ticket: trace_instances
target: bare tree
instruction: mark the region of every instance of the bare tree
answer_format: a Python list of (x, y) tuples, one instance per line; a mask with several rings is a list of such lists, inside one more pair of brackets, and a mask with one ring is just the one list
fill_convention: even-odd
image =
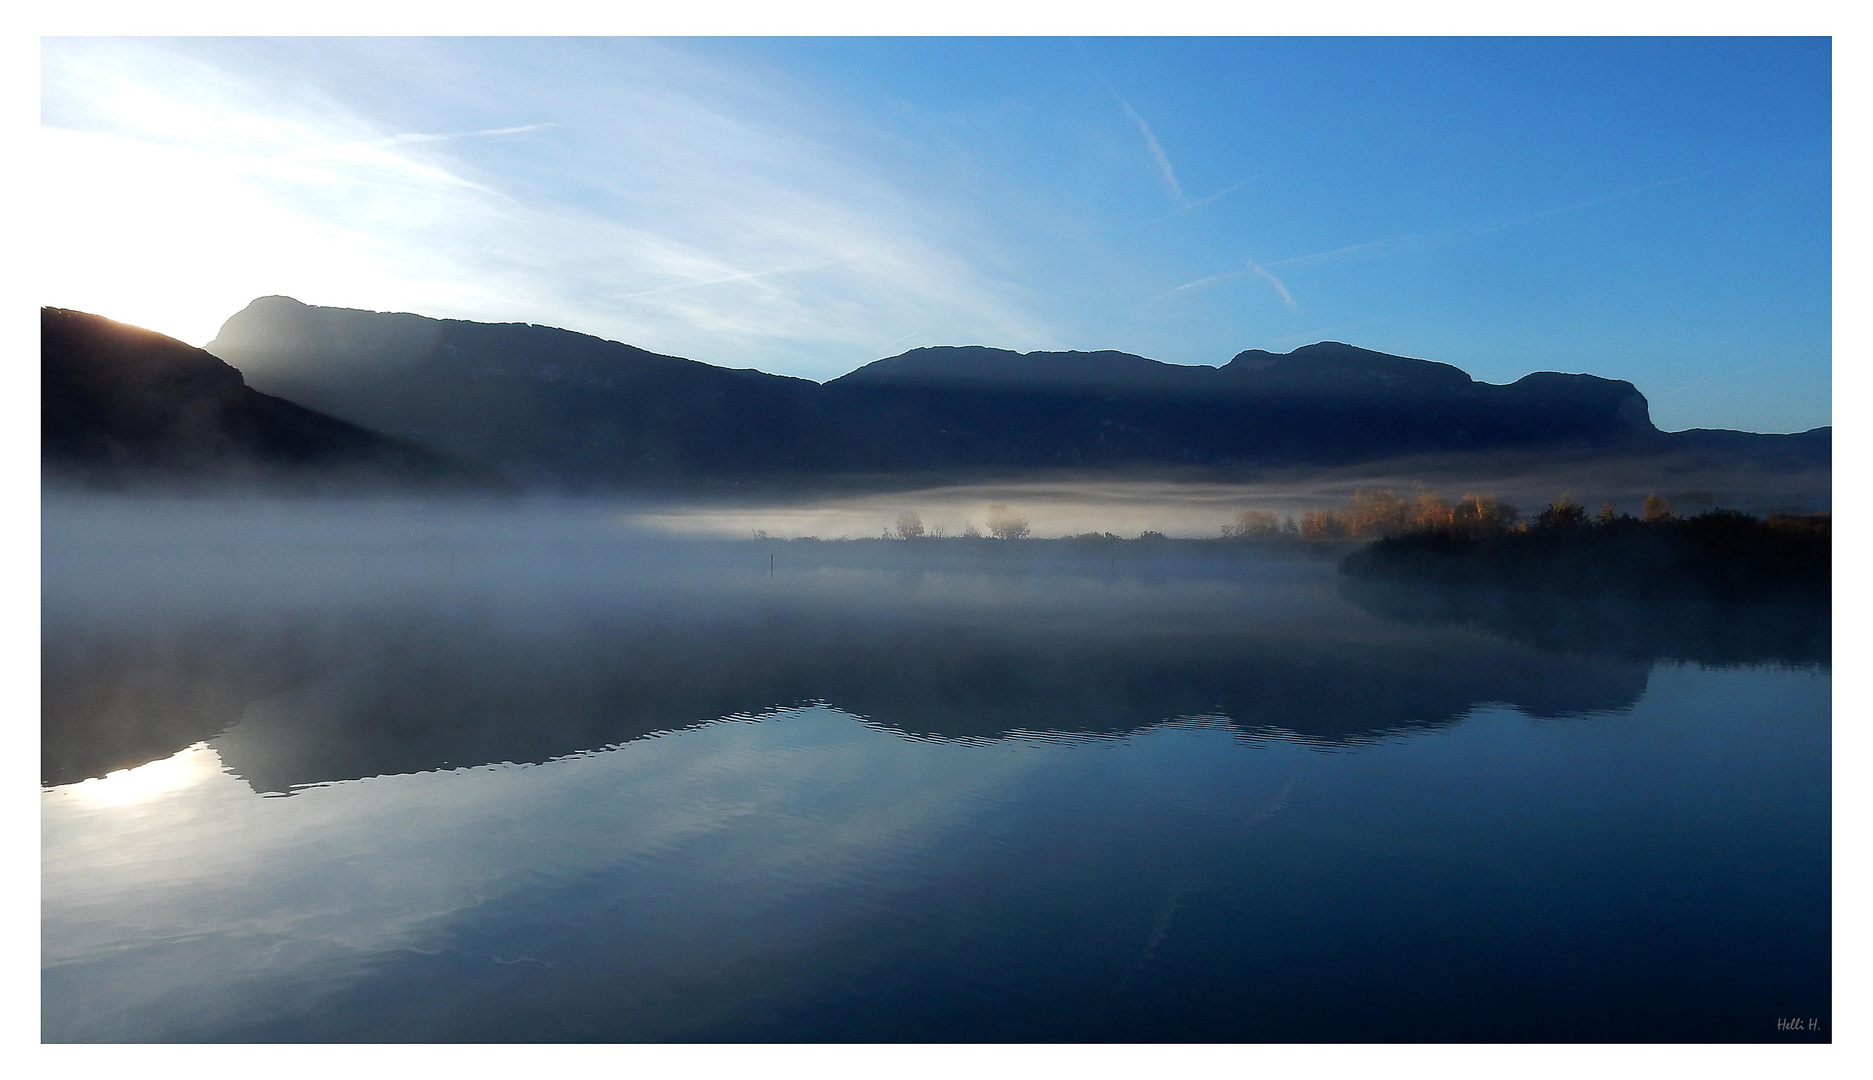
[(1030, 532), (1028, 520), (1012, 511), (1006, 505), (994, 504), (987, 509), (987, 526), (989, 534), (998, 539), (1010, 540), (1026, 538)]
[(1277, 517), (1271, 512), (1256, 510), (1243, 510), (1237, 514), (1232, 525), (1223, 527), (1223, 533), (1226, 537), (1237, 538), (1256, 538), (1260, 539), (1273, 537), (1280, 531)]
[(917, 511), (913, 510), (907, 510), (898, 516), (896, 523), (897, 538), (906, 540), (920, 538), (925, 535), (925, 528)]
[(1298, 526), (1300, 537), (1309, 540), (1323, 540), (1340, 538), (1347, 535), (1347, 530), (1345, 525), (1333, 510), (1321, 508), (1304, 511)]

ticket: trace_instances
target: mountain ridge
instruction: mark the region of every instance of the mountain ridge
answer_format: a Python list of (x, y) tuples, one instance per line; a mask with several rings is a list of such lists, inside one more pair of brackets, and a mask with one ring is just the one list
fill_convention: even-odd
[[(1479, 382), (1455, 366), (1322, 341), (1282, 354), (1246, 349), (1221, 366), (1171, 364), (1115, 350), (1017, 352), (982, 346), (930, 346), (880, 359), (824, 383), (670, 356), (568, 330), (525, 323), (487, 323), (314, 306), (278, 296), (259, 298), (228, 320), (207, 348), (238, 366), (256, 387), (400, 438), (500, 468), (523, 482), (572, 488), (759, 483), (785, 476), (871, 474), (977, 475), (996, 470), (1196, 468), (1237, 472), (1269, 467), (1330, 466), (1415, 455), (1548, 447), (1599, 452), (1658, 453), (1687, 448), (1746, 455), (1768, 435), (1684, 440), (1655, 428), (1644, 395), (1630, 382), (1586, 374), (1534, 372), (1506, 385)], [(1810, 437), (1777, 451), (1815, 456), (1820, 439)]]

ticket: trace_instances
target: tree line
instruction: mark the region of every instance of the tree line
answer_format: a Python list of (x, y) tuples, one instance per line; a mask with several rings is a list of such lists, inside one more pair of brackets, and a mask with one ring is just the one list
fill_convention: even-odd
[(1718, 599), (1827, 601), (1831, 584), (1831, 516), (1827, 514), (1754, 516), (1721, 508), (1692, 516), (1678, 516), (1664, 499), (1648, 497), (1640, 515), (1620, 514), (1608, 503), (1594, 515), (1564, 495), (1526, 521), (1481, 526), (1466, 519), (1435, 520), (1387, 532), (1343, 560), (1342, 571), (1355, 577), (1498, 586), (1568, 593), (1617, 593), (1636, 596), (1695, 594)]

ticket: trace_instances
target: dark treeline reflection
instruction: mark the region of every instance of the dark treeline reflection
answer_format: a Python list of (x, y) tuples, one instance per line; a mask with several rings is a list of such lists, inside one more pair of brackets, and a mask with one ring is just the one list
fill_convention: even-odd
[(1797, 666), (1827, 665), (1831, 660), (1831, 610), (1826, 603), (1780, 602), (1732, 602), (1699, 596), (1672, 596), (1638, 599), (1615, 595), (1578, 595), (1471, 584), (1400, 582), (1349, 577), (1341, 579), (1341, 594), (1365, 610), (1386, 619), (1413, 626), (1462, 626), (1478, 629), (1549, 652), (1640, 662), (1660, 660), (1688, 661), (1715, 667), (1766, 664)]
[[(875, 545), (856, 568), (835, 566), (838, 545), (820, 545), (814, 559), (769, 562), (763, 544), (615, 545), (548, 543), (500, 552), (419, 532), (411, 545), (377, 544), (310, 582), (304, 557), (254, 554), (233, 588), (230, 553), (100, 565), (90, 576), (49, 571), (43, 641), (43, 780), (54, 785), (140, 764), (210, 738), (225, 765), (262, 792), (333, 780), (504, 762), (536, 762), (773, 707), (820, 701), (912, 738), (985, 739), (1018, 733), (1093, 736), (1129, 733), (1178, 717), (1209, 716), (1250, 736), (1300, 738), (1325, 744), (1453, 723), (1482, 703), (1506, 703), (1543, 717), (1627, 708), (1645, 691), (1645, 657), (1587, 657), (1544, 652), (1460, 627), (1390, 625), (1337, 598), (1332, 563), (1318, 559), (1120, 559), (1109, 555), (990, 546), (973, 566), (917, 567), (917, 545)], [(901, 553), (895, 569), (877, 564), (888, 549)]]

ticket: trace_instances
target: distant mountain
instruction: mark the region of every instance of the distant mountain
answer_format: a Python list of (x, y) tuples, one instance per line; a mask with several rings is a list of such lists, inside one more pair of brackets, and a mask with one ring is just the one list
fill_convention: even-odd
[(738, 484), (787, 477), (882, 474), (964, 477), (998, 471), (1192, 468), (1229, 471), (1292, 465), (1341, 465), (1413, 455), (1556, 449), (1633, 455), (1685, 451), (1734, 458), (1761, 454), (1826, 465), (1827, 429), (1797, 437), (1714, 432), (1691, 439), (1654, 428), (1645, 397), (1628, 382), (1576, 374), (1534, 373), (1506, 386), (1478, 382), (1454, 366), (1325, 342), (1278, 354), (1250, 349), (1221, 367), (1173, 365), (1121, 352), (1013, 352), (976, 346), (919, 349), (875, 362), (823, 385), (744, 369), (721, 368), (549, 327), (471, 322), (305, 305), (286, 297), (265, 297), (230, 318), (207, 349), (241, 368), (257, 388), (444, 452), (488, 463), (526, 481), (566, 486)]
[(825, 385), (848, 411), (893, 417), (891, 428), (917, 441), (875, 448), (883, 460), (903, 469), (928, 460), (951, 466), (1000, 464), (1011, 448), (1025, 465), (1088, 468), (1154, 463), (1230, 467), (1299, 464), (1340, 464), (1423, 453), (1480, 451), (1544, 445), (1630, 446), (1657, 438), (1645, 398), (1629, 383), (1586, 375), (1534, 374), (1506, 387), (1477, 382), (1453, 366), (1324, 342), (1281, 354), (1247, 350), (1220, 368), (1171, 365), (1123, 353), (1016, 353), (977, 347), (920, 349), (868, 365)]
[(48, 478), (107, 484), (236, 480), (303, 485), (376, 483), (460, 486), (493, 481), (491, 474), (450, 463), (435, 454), (247, 387), (241, 373), (207, 352), (153, 332), (78, 311), (44, 307), (42, 311), (42, 463)]

